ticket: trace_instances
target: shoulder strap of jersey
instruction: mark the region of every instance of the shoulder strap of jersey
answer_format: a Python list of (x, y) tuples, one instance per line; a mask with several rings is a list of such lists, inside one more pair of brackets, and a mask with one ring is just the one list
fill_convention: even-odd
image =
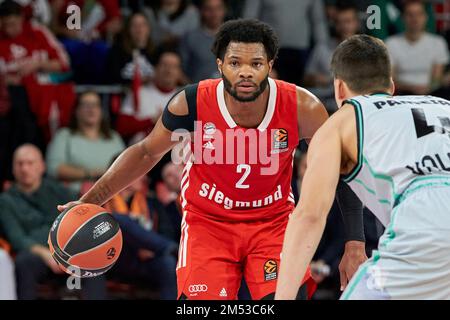
[[(165, 127), (170, 131), (174, 131), (178, 129), (184, 129), (193, 132), (194, 130), (194, 124), (197, 119), (197, 95), (198, 83), (189, 85), (184, 88), (176, 93), (170, 100), (166, 106), (163, 112), (162, 117), (162, 122)], [(188, 108), (188, 114), (183, 116), (175, 115), (169, 111), (168, 107), (175, 96), (183, 91), (185, 92)]]

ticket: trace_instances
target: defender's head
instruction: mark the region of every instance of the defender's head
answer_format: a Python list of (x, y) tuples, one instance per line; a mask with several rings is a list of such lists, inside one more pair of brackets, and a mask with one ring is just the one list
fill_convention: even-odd
[(278, 52), (278, 39), (273, 29), (268, 25), (257, 20), (242, 19), (225, 22), (216, 36), (212, 50), (216, 57), (219, 71), (224, 81), (224, 86), (228, 93), (240, 102), (250, 102), (256, 100), (266, 88), (268, 83), (268, 77)]
[(335, 101), (340, 108), (343, 101), (354, 96), (379, 92), (385, 92), (393, 95), (395, 88), (392, 78), (390, 58), (386, 47), (382, 41), (376, 38), (366, 35), (355, 35), (342, 42), (335, 51), (332, 58), (331, 67), (334, 77)]

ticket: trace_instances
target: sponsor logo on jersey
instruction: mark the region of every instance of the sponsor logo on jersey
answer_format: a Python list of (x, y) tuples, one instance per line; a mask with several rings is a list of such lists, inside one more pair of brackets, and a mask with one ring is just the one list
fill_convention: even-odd
[(209, 141), (207, 142), (203, 145), (204, 150), (205, 149), (214, 150), (215, 148), (212, 142), (211, 141)]
[(208, 286), (205, 284), (193, 284), (195, 285), (190, 285), (188, 288), (188, 290), (190, 294), (190, 296), (197, 296), (199, 292), (200, 293), (203, 293), (208, 291)]
[(278, 264), (277, 263), (275, 260), (267, 260), (264, 264), (264, 277), (265, 281), (268, 281), (277, 279)]
[(222, 288), (222, 289), (219, 294), (220, 297), (227, 297), (227, 292), (225, 288)]
[(211, 122), (207, 122), (203, 127), (204, 136), (203, 134), (203, 140), (213, 140), (214, 138), (214, 134), (215, 134), (217, 130), (215, 125)]
[(281, 185), (277, 185), (276, 191), (262, 199), (252, 200), (237, 200), (229, 198), (228, 196), (221, 191), (217, 189), (216, 184), (210, 185), (207, 183), (203, 183), (198, 193), (202, 197), (221, 205), (228, 210), (236, 208), (257, 208), (270, 205), (275, 202), (283, 199), (283, 197)]

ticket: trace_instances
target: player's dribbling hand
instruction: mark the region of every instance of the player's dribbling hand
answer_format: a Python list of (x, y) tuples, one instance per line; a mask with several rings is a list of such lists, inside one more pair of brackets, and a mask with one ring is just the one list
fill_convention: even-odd
[(82, 201), (73, 201), (71, 202), (70, 202), (66, 204), (62, 205), (58, 205), (57, 207), (58, 211), (62, 212), (72, 207), (83, 203)]
[(345, 245), (345, 251), (343, 256), (339, 265), (340, 278), (341, 286), (341, 291), (344, 291), (348, 283), (356, 272), (361, 264), (365, 262), (368, 259), (366, 254), (365, 247), (365, 243), (360, 241), (348, 241)]

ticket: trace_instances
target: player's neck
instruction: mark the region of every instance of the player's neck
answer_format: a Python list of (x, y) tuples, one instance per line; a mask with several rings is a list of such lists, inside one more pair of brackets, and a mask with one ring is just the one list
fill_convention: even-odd
[(225, 102), (229, 113), (237, 125), (247, 128), (257, 127), (262, 121), (265, 115), (267, 108), (269, 97), (270, 90), (269, 89), (269, 85), (260, 96), (255, 100), (251, 102), (241, 102), (236, 99), (232, 96), (225, 90), (224, 91)]

